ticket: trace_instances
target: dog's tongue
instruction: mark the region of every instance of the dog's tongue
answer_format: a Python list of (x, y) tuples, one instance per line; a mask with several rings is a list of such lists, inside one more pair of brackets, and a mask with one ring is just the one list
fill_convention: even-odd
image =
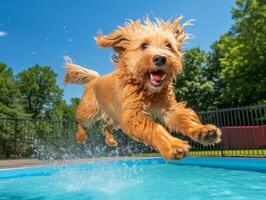
[(151, 73), (152, 80), (158, 83), (161, 81), (162, 77), (162, 73), (158, 71), (159, 72), (155, 72)]

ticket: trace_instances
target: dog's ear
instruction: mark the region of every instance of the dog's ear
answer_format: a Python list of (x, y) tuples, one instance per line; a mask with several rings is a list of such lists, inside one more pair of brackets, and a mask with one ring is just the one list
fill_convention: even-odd
[(127, 31), (126, 32), (125, 27), (118, 27), (115, 31), (107, 35), (103, 35), (103, 33), (99, 32), (97, 37), (95, 37), (95, 40), (98, 45), (102, 47), (112, 47), (117, 53), (121, 53), (125, 49), (128, 44), (129, 40), (129, 35)]
[(194, 20), (190, 20), (186, 22), (183, 24), (181, 24), (181, 19), (182, 21), (183, 16), (181, 16), (177, 18), (172, 24), (171, 28), (174, 33), (176, 38), (177, 44), (178, 45), (180, 46), (184, 44), (186, 40), (191, 39), (191, 35), (190, 34), (186, 34), (185, 31), (185, 27), (189, 25), (192, 25), (192, 21)]

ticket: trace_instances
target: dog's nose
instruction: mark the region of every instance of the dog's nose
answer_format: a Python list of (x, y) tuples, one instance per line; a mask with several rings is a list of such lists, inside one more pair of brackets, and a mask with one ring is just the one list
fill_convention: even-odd
[(153, 60), (154, 64), (160, 66), (166, 64), (167, 60), (168, 59), (164, 56), (159, 55), (155, 55), (153, 58)]

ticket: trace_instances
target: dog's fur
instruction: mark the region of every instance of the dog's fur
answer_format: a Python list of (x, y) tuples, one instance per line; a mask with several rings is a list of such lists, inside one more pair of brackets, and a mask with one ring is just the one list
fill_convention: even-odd
[[(188, 38), (184, 31), (184, 27), (190, 23), (180, 24), (182, 16), (172, 22), (159, 19), (154, 22), (147, 18), (143, 22), (139, 21), (130, 21), (123, 26), (118, 27), (115, 31), (107, 35), (100, 33), (95, 39), (97, 44), (102, 47), (112, 47), (116, 53), (113, 59), (116, 70), (109, 74), (100, 76), (95, 72), (71, 63), (66, 64), (67, 69), (64, 81), (68, 83), (86, 84), (83, 96), (77, 110), (76, 116), (79, 123), (76, 138), (80, 143), (84, 143), (87, 137), (86, 130), (90, 125), (99, 120), (103, 122), (104, 126), (103, 130), (107, 144), (113, 146), (117, 145), (112, 133), (112, 129), (117, 128), (121, 128), (123, 132), (135, 140), (151, 146), (167, 159), (179, 159), (183, 157), (190, 148), (187, 142), (174, 137), (166, 130), (179, 131), (193, 140), (205, 144), (211, 144), (219, 142), (221, 137), (221, 131), (215, 125), (203, 125), (196, 114), (192, 109), (186, 108), (186, 102), (177, 103), (173, 89), (172, 82), (182, 69), (182, 55), (181, 47)], [(154, 60), (155, 55), (165, 57), (158, 62)], [(159, 116), (161, 123), (157, 123), (153, 120)]]

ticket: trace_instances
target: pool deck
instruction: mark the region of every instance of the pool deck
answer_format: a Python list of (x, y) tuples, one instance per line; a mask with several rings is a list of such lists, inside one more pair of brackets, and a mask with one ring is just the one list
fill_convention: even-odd
[(29, 159), (16, 159), (4, 160), (0, 160), (0, 169), (17, 168), (26, 167), (41, 166), (55, 164), (73, 163), (78, 162), (80, 163), (85, 162), (92, 162), (104, 160), (108, 160), (112, 161), (121, 160), (128, 159), (126, 160), (132, 159), (136, 159), (136, 158), (140, 159), (142, 157), (102, 157), (100, 158), (90, 158), (67, 160), (47, 160)]

